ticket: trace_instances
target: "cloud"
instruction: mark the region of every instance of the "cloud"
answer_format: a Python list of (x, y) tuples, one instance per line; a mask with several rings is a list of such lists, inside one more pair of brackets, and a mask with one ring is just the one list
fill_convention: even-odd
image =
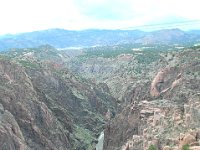
[(95, 21), (101, 23), (96, 27), (101, 27), (105, 28), (105, 24), (109, 24), (106, 26), (108, 27), (112, 24), (114, 28), (125, 28), (137, 26), (141, 26), (150, 24), (167, 23), (177, 22), (181, 21), (198, 20), (200, 17), (200, 11), (198, 14), (198, 0), (141, 0), (114, 0), (116, 1), (110, 0), (75, 0), (74, 3), (78, 8), (79, 11), (84, 15), (88, 17), (90, 21)]
[(45, 29), (51, 28), (62, 27), (68, 23), (78, 20), (83, 20), (83, 15), (79, 13), (79, 12), (71, 0), (16, 0), (18, 1), (12, 0), (8, 0), (4, 1), (0, 1), (0, 13), (1, 23), (0, 34), (7, 33), (25, 32), (29, 31)]
[[(163, 14), (164, 11), (158, 12), (163, 9), (163, 3), (161, 3), (157, 0), (114, 0), (116, 1), (110, 0), (75, 0), (75, 4), (78, 8), (81, 13), (92, 18), (100, 19), (105, 20), (124, 20), (133, 19), (136, 17), (145, 17), (149, 15), (153, 15), (154, 16), (159, 14)], [(164, 6), (164, 8), (166, 7), (168, 6)]]
[(129, 4), (131, 3), (131, 1), (117, 0), (114, 1), (110, 0), (75, 0), (75, 3), (78, 7), (80, 12), (87, 16), (91, 17), (93, 19), (110, 20), (125, 20), (134, 17), (134, 13), (132, 13), (132, 8)]
[[(98, 28), (114, 29), (117, 28), (127, 28), (136, 26), (140, 26), (150, 24), (168, 21), (176, 22), (178, 20), (200, 20), (199, 4), (199, 0), (130, 0), (16, 0), (18, 1), (12, 0), (0, 1), (0, 13), (1, 23), (0, 34), (9, 33), (25, 32), (29, 31), (46, 29), (51, 28), (79, 29)], [(182, 18), (180, 19), (173, 19), (175, 18)]]

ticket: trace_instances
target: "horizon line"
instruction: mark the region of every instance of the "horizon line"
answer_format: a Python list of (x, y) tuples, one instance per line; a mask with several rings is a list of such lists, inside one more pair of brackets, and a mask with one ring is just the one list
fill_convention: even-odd
[[(163, 27), (160, 26), (160, 28), (150, 30), (140, 29), (136, 27), (149, 27), (158, 26), (163, 24), (151, 24), (149, 25), (144, 25), (135, 27), (119, 28), (114, 29), (102, 28), (94, 28), (78, 29), (68, 29), (56, 27), (54, 28), (50, 28), (38, 30), (28, 31), (16, 33), (12, 33), (0, 34), (0, 37), (8, 36), (12, 36), (24, 34), (36, 32), (39, 32), (51, 30), (58, 30), (73, 31), (78, 32), (90, 30), (109, 31), (135, 31), (148, 32), (152, 32), (164, 30), (175, 30), (173, 29), (180, 30), (186, 32), (188, 32), (196, 30), (200, 30), (200, 28), (180, 29), (182, 28), (176, 27), (172, 27), (174, 26), (170, 27), (171, 26), (166, 27), (163, 26)], [(199, 23), (200, 21), (200, 20), (198, 21)], [(171, 24), (170, 22), (169, 25)]]

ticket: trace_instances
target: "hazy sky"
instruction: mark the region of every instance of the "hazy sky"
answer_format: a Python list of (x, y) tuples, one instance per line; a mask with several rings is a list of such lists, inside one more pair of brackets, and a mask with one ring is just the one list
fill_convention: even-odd
[[(75, 30), (93, 28), (114, 29), (121, 28), (121, 29), (134, 27), (151, 24), (158, 24), (167, 22), (182, 22), (192, 20), (200, 20), (200, 0), (0, 0), (0, 34), (15, 33), (23, 32), (46, 29), (51, 28), (58, 28), (71, 29)], [(193, 26), (196, 27), (200, 27), (200, 23), (194, 23)]]

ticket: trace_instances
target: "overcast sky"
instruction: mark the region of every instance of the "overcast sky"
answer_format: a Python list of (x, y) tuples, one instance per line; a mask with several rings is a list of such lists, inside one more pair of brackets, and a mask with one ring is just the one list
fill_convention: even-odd
[[(199, 8), (200, 4), (200, 0), (0, 0), (0, 34), (15, 33), (25, 32), (53, 28), (61, 28), (73, 30), (87, 29), (91, 28), (104, 29), (123, 29), (139, 27), (144, 25), (177, 22), (183, 22), (193, 20), (200, 20), (200, 10)], [(193, 27), (200, 27), (200, 23), (193, 22)], [(189, 27), (187, 24), (187, 28), (191, 28), (191, 22)], [(182, 26), (184, 28), (186, 28), (186, 25)]]

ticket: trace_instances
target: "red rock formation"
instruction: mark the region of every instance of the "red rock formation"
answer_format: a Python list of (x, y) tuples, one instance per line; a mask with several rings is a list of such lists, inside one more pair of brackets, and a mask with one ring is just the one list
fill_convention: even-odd
[[(151, 84), (150, 93), (152, 97), (157, 97), (164, 93), (169, 92), (167, 91), (172, 90), (181, 83), (182, 79), (181, 77), (182, 75), (180, 72), (175, 78), (174, 75), (176, 75), (177, 71), (174, 67), (171, 68), (165, 68), (158, 72), (156, 76), (154, 78)], [(167, 83), (168, 82), (171, 81), (169, 85), (165, 83)]]
[(157, 74), (153, 80), (151, 84), (151, 88), (150, 92), (151, 96), (156, 97), (160, 95), (160, 92), (157, 86), (159, 83), (164, 83), (164, 79), (166, 75), (170, 70), (169, 68), (164, 68), (166, 69), (163, 69), (157, 73)]

